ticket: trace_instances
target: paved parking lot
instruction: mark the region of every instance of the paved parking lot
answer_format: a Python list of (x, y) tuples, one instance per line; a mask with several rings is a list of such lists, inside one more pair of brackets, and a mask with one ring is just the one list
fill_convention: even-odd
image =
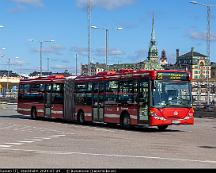
[(0, 168), (216, 168), (216, 118), (196, 118), (195, 126), (171, 126), (166, 132), (159, 132), (156, 128), (129, 130), (123, 130), (118, 127), (110, 127), (103, 125), (94, 125), (82, 126), (75, 124), (57, 121), (35, 120), (31, 120), (28, 116), (24, 116), (17, 114), (15, 105), (1, 105), (0, 110), (0, 158), (1, 156)]

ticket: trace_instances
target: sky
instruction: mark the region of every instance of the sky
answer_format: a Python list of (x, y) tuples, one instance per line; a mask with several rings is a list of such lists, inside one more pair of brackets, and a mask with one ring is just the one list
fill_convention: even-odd
[[(152, 26), (152, 16), (155, 15), (155, 27), (158, 51), (160, 56), (162, 49), (166, 50), (169, 63), (175, 63), (176, 49), (180, 49), (180, 55), (184, 54), (190, 51), (193, 46), (197, 52), (206, 55), (207, 45), (206, 41), (207, 23), (207, 8), (203, 6), (189, 3), (189, 0), (92, 0), (94, 5), (92, 11), (92, 24), (102, 29), (92, 29), (91, 33), (91, 48), (93, 62), (105, 63), (105, 32), (102, 28), (109, 28), (109, 35), (108, 39), (109, 49), (108, 64), (123, 63), (134, 63), (146, 60), (149, 48)], [(49, 70), (55, 72), (62, 72), (66, 70), (75, 74), (76, 65), (75, 61), (76, 53), (78, 56), (78, 64), (88, 64), (88, 29), (87, 10), (86, 6), (87, 0), (0, 0), (0, 70), (5, 70), (9, 69), (8, 63), (10, 58), (10, 69), (18, 73), (29, 73), (35, 71), (39, 71), (40, 61), (40, 41), (51, 40), (55, 40), (55, 42), (44, 42), (42, 54), (43, 67), (43, 71), (48, 71), (48, 60), (49, 58)], [(211, 61), (216, 62), (216, 19), (216, 7), (213, 6), (211, 12)], [(196, 0), (200, 3), (207, 4), (216, 4), (216, 0)], [(121, 26), (124, 30), (116, 30)]]

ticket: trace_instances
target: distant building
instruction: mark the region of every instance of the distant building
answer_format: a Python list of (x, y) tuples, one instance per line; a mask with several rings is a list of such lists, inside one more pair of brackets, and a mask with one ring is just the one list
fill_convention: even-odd
[(211, 77), (215, 79), (216, 79), (216, 63), (211, 63)]
[(13, 88), (17, 88), (19, 83), (20, 79), (19, 75), (11, 71), (4, 70), (0, 70), (0, 95), (5, 95), (7, 91), (8, 88), (9, 93)]
[(160, 65), (164, 67), (168, 65), (167, 57), (166, 52), (164, 49), (161, 54), (160, 63)]
[(6, 76), (11, 77), (18, 77), (19, 75), (18, 74), (11, 71), (4, 70), (0, 70), (0, 77), (8, 77)]
[(211, 66), (207, 56), (199, 53), (195, 51), (193, 47), (192, 47), (190, 52), (189, 52), (185, 54), (180, 56), (179, 51), (179, 49), (178, 48), (176, 52), (177, 58), (176, 56), (177, 60), (175, 66), (179, 69), (186, 70), (190, 71), (192, 74), (192, 78), (195, 79), (202, 79), (211, 78)]

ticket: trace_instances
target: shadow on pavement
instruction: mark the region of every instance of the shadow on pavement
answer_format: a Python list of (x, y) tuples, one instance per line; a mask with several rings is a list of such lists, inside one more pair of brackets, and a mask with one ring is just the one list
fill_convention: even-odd
[(72, 124), (76, 126), (96, 127), (98, 128), (105, 129), (109, 130), (114, 129), (122, 131), (138, 132), (147, 133), (159, 133), (176, 132), (185, 132), (181, 130), (177, 130), (169, 129), (169, 126), (168, 129), (162, 131), (162, 130), (157, 129), (157, 127), (153, 128), (154, 127), (148, 128), (139, 127), (135, 127), (128, 129), (123, 129), (119, 126), (121, 125), (112, 124), (94, 123), (90, 123), (83, 125), (78, 124), (80, 123), (74, 122), (70, 122), (60, 119), (51, 119), (39, 118), (35, 120), (33, 120), (30, 116), (18, 115), (11, 115), (7, 116), (0, 116), (0, 118), (5, 118), (18, 119), (22, 119), (34, 121), (44, 121), (57, 123), (64, 124)]

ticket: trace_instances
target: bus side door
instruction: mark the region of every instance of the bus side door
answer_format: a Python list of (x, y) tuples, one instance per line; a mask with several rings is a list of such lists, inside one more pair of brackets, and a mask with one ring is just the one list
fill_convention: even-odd
[(105, 83), (99, 82), (101, 83), (93, 83), (93, 100), (92, 104), (93, 114), (93, 121), (99, 122), (103, 122), (104, 120), (104, 107), (105, 91)]
[(45, 108), (44, 113), (45, 118), (51, 118), (52, 101), (52, 84), (46, 84), (45, 87), (45, 92), (44, 97), (45, 97), (44, 101), (45, 99), (44, 108)]

